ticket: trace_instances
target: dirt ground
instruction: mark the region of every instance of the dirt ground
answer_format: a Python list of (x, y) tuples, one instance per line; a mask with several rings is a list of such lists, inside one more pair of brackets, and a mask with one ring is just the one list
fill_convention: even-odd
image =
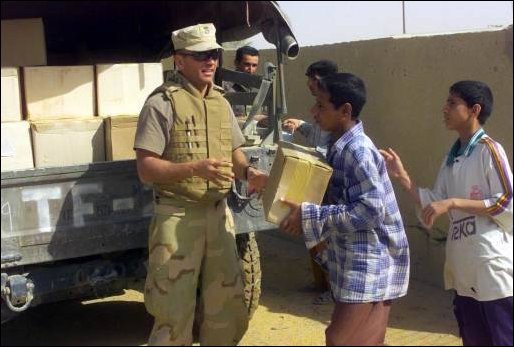
[[(272, 231), (258, 234), (263, 273), (261, 302), (240, 345), (246, 346), (255, 345), (271, 346), (284, 345), (324, 345), (324, 331), (330, 320), (332, 305), (317, 306), (310, 303), (319, 294), (311, 289), (312, 279), (307, 251), (302, 243)], [(75, 301), (35, 307), (16, 319), (3, 325), (1, 329), (1, 345), (64, 345), (68, 346), (91, 345), (145, 345), (153, 321), (145, 311), (142, 292), (128, 289), (124, 295), (82, 302)], [(451, 298), (448, 292), (412, 280), (408, 296), (397, 301), (393, 306), (385, 342), (390, 345), (425, 345), (438, 346), (461, 345), (456, 326), (451, 310)]]

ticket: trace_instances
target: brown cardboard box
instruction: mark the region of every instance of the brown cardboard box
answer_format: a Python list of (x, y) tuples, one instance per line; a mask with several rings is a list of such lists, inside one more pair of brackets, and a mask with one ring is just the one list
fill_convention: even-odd
[(122, 115), (139, 115), (144, 103), (151, 92), (163, 83), (163, 75), (162, 64), (158, 63), (144, 63), (140, 64), (107, 64), (96, 65), (97, 97), (98, 115), (104, 117)]
[(21, 121), (17, 122), (1, 123), (1, 171), (8, 171), (15, 170), (30, 169), (34, 167), (31, 140), (29, 127), (29, 123), (25, 121)]
[(31, 123), (32, 135), (34, 147), (34, 157), (35, 167), (64, 166), (84, 164), (103, 161), (105, 160), (105, 153), (103, 120), (99, 118), (91, 118), (93, 119), (75, 120), (60, 120), (35, 122)]
[(1, 68), (1, 122), (12, 121), (21, 121), (22, 119), (20, 96), (19, 72), (18, 68)]
[(266, 220), (272, 223), (279, 224), (290, 213), (290, 209), (278, 200), (283, 197), (290, 201), (298, 203), (305, 202), (311, 202), (317, 204), (321, 204), (325, 192), (330, 178), (332, 174), (332, 169), (326, 162), (321, 154), (310, 148), (286, 142), (280, 142), (274, 162), (269, 176), (268, 183), (262, 198)]
[(1, 20), (1, 66), (28, 66), (47, 65), (45, 37), (42, 18), (31, 18), (27, 19)]
[(136, 116), (117, 116), (115, 117), (109, 117), (105, 119), (106, 155), (107, 161), (118, 160), (124, 160), (135, 159), (134, 143), (138, 117)]
[(93, 66), (52, 66), (50, 67), (28, 67), (24, 68), (24, 84), (25, 100), (27, 112), (27, 119), (33, 121), (57, 119), (79, 118), (89, 118), (95, 116), (94, 81), (94, 71)]

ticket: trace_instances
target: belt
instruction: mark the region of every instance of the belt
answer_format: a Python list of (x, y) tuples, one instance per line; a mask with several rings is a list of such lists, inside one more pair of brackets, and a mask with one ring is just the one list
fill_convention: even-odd
[(186, 209), (193, 208), (205, 208), (209, 206), (219, 207), (220, 203), (225, 202), (226, 198), (221, 199), (216, 201), (206, 201), (196, 202), (178, 201), (174, 199), (158, 196), (154, 196), (154, 206), (170, 206), (176, 208)]

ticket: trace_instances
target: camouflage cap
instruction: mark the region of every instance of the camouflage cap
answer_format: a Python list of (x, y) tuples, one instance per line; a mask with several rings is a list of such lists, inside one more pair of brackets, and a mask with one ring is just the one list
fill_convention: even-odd
[(208, 23), (204, 24), (198, 24), (177, 30), (172, 33), (172, 40), (175, 51), (185, 49), (189, 51), (206, 51), (216, 49), (222, 49), (222, 47), (217, 43), (215, 34), (216, 30), (212, 23)]

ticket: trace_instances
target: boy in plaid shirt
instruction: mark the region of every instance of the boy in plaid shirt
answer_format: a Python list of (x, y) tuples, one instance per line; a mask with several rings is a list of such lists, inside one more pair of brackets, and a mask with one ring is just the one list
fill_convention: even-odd
[(330, 132), (332, 137), (326, 159), (334, 170), (325, 197), (326, 204), (320, 206), (305, 202), (300, 205), (282, 199), (291, 209), (291, 213), (282, 222), (279, 228), (290, 234), (303, 235), (308, 249), (323, 241), (327, 241), (329, 275), (332, 292), (336, 302), (331, 322), (326, 331), (326, 345), (383, 345), (392, 300), (406, 295), (409, 276), (409, 255), (408, 242), (392, 186), (388, 176), (384, 160), (372, 141), (365, 135), (359, 114), (366, 101), (366, 92), (363, 80), (349, 73), (338, 73), (321, 79), (315, 105), (312, 110), (316, 121), (322, 129)]

